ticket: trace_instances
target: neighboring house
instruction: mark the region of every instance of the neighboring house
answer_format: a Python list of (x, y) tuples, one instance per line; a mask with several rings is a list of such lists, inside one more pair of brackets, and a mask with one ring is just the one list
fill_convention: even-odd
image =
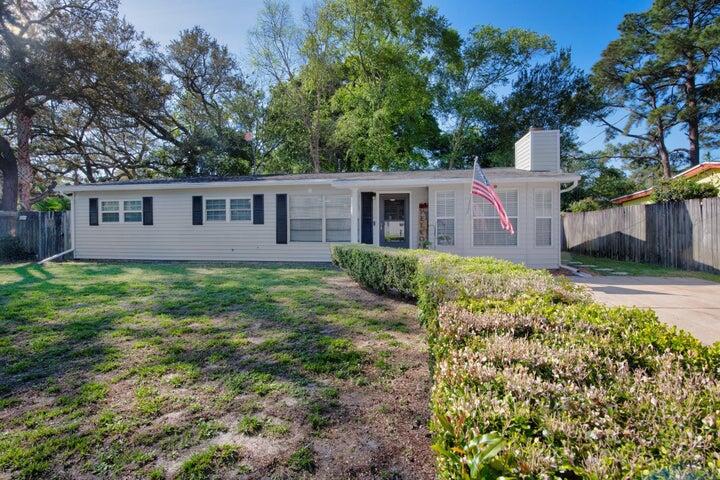
[(512, 236), (502, 230), (495, 210), (488, 202), (470, 194), (472, 170), (458, 170), (308, 174), (121, 181), (110, 183), (63, 186), (61, 192), (72, 196), (73, 247), (75, 259), (223, 260), (236, 261), (329, 261), (331, 243), (349, 242), (408, 248), (423, 246), (467, 256), (494, 256), (538, 267), (558, 267), (560, 260), (560, 197), (562, 184), (576, 184), (580, 176), (560, 172), (559, 132), (532, 130), (516, 143), (516, 168), (489, 168), (484, 171), (495, 186), (517, 233)]
[[(705, 162), (694, 166), (672, 177), (677, 178), (681, 177), (690, 178), (699, 183), (713, 183), (720, 191), (720, 162)], [(626, 195), (615, 198), (611, 200), (614, 204), (625, 206), (647, 204), (653, 203), (651, 199), (653, 187), (642, 190)]]

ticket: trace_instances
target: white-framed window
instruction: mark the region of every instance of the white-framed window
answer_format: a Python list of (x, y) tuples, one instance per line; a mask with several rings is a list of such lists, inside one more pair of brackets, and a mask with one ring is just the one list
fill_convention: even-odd
[(120, 213), (120, 200), (101, 200), (101, 217), (102, 223), (119, 223), (121, 218)]
[(236, 198), (229, 200), (230, 204), (230, 221), (251, 221), (252, 215), (251, 198)]
[(347, 195), (290, 195), (289, 201), (290, 242), (349, 242), (351, 237), (351, 197)]
[(325, 198), (325, 242), (350, 242), (351, 238), (351, 197), (346, 195), (327, 195)]
[(546, 188), (534, 190), (535, 233), (535, 246), (552, 246), (552, 226), (553, 204), (553, 193), (552, 189)]
[(227, 208), (226, 210), (227, 203), (226, 199), (205, 199), (205, 217), (206, 221), (227, 221)]
[(100, 200), (100, 218), (102, 223), (142, 223), (143, 219), (142, 200), (138, 199), (130, 199), (126, 200)]
[(513, 235), (502, 229), (500, 222), (499, 216), (494, 206), (487, 200), (479, 196), (473, 195), (472, 205), (473, 215), (473, 246), (516, 246), (518, 235), (518, 213), (519, 209), (518, 198), (518, 190), (514, 189), (498, 190), (497, 194), (503, 204), (506, 212), (515, 232)]
[(290, 241), (295, 242), (323, 242), (323, 197), (320, 195), (292, 195), (290, 198), (289, 219), (290, 217)]
[(125, 223), (135, 223), (142, 222), (142, 200), (123, 200), (123, 219)]
[(438, 246), (453, 246), (455, 243), (455, 191), (438, 191), (436, 194), (436, 241)]

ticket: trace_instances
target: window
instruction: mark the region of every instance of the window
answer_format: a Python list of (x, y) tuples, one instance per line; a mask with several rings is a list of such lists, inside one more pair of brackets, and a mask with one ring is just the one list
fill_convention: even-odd
[(503, 204), (510, 221), (515, 231), (514, 236), (502, 229), (497, 211), (493, 205), (482, 197), (473, 195), (473, 246), (516, 246), (518, 234), (518, 190), (503, 190), (497, 192), (498, 196)]
[(298, 195), (289, 197), (290, 241), (297, 242), (344, 242), (349, 242), (351, 238), (351, 197), (347, 195)]
[(552, 207), (553, 203), (552, 196), (553, 193), (551, 189), (536, 189), (534, 193), (535, 225), (535, 246), (552, 246)]
[(103, 223), (116, 223), (120, 221), (120, 201), (101, 201), (101, 210), (102, 214), (101, 217)]
[(123, 204), (124, 222), (129, 223), (142, 222), (142, 200), (124, 200)]
[(351, 196), (346, 196), (335, 195), (331, 196), (325, 196), (325, 222), (326, 234), (325, 236), (326, 242), (349, 242), (351, 239)]
[(143, 221), (142, 200), (136, 199), (131, 200), (109, 200), (101, 201), (101, 217), (102, 223), (140, 223)]
[(226, 221), (226, 199), (206, 199), (206, 221)]
[(290, 220), (290, 241), (299, 242), (323, 242), (323, 209), (322, 196), (317, 196), (290, 196), (290, 203), (289, 214)]
[(450, 246), (454, 245), (455, 233), (454, 228), (455, 206), (455, 191), (437, 191), (436, 196), (437, 201), (436, 206), (437, 211), (436, 218), (436, 234), (437, 246)]
[(230, 221), (251, 221), (251, 201), (248, 197), (248, 199), (230, 199)]

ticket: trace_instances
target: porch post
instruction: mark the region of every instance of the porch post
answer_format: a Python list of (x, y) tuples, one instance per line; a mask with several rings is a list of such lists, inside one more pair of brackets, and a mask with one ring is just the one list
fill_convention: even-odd
[(351, 243), (359, 243), (360, 215), (360, 211), (359, 192), (358, 188), (352, 188), (351, 193)]

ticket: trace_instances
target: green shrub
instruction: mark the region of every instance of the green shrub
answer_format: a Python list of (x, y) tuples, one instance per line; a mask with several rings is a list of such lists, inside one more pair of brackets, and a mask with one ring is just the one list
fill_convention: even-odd
[(18, 238), (10, 236), (0, 237), (0, 261), (6, 261), (11, 262), (31, 260), (34, 256), (33, 254), (27, 251)]
[(341, 246), (332, 248), (332, 260), (334, 264), (346, 270), (351, 277), (366, 287), (380, 293), (410, 298), (414, 298), (416, 294), (416, 281), (419, 258), (432, 254), (426, 250), (399, 250), (359, 245), (354, 246)]
[(69, 211), (71, 202), (69, 198), (64, 196), (51, 196), (43, 199), (32, 206), (34, 210), (40, 211), (51, 212), (56, 212)]
[(718, 188), (709, 183), (699, 183), (684, 177), (665, 180), (661, 180), (658, 184), (653, 187), (653, 192), (651, 198), (652, 201), (657, 203), (679, 201), (701, 198), (718, 197)]
[(573, 213), (577, 213), (594, 211), (599, 210), (602, 208), (601, 204), (593, 198), (589, 197), (572, 202), (569, 206), (568, 210)]
[(707, 348), (690, 335), (659, 322), (652, 311), (618, 307), (609, 308), (590, 301), (585, 291), (563, 279), (502, 260), (405, 251), (400, 253), (377, 248), (341, 246), (332, 249), (335, 262), (364, 284), (381, 292), (402, 291), (405, 296), (416, 298), (428, 331), (433, 375), (431, 432), (438, 463), (439, 479), (530, 478), (715, 478), (720, 472), (720, 344)]

